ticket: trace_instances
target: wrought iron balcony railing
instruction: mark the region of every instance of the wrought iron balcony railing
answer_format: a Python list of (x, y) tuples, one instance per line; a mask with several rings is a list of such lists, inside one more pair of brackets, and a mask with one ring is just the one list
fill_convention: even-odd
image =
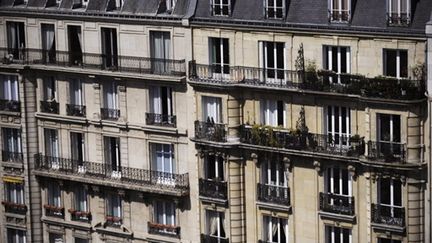
[(72, 175), (85, 178), (92, 178), (101, 183), (108, 181), (118, 182), (124, 184), (141, 186), (145, 190), (162, 189), (180, 193), (183, 194), (189, 192), (189, 179), (188, 174), (177, 174), (157, 171), (134, 168), (123, 166), (113, 166), (110, 164), (89, 162), (85, 161), (80, 161), (63, 158), (47, 156), (40, 154), (35, 154), (35, 171), (45, 171), (51, 174), (55, 174)]
[(46, 216), (62, 218), (64, 217), (64, 209), (65, 208), (56, 206), (45, 204), (44, 206), (45, 210), (45, 214)]
[(406, 163), (406, 144), (401, 144), (401, 143), (381, 141), (379, 142), (372, 141), (368, 141), (368, 156), (367, 154), (368, 159), (373, 160), (378, 160), (390, 163)]
[(411, 21), (410, 14), (406, 13), (389, 12), (387, 15), (387, 21), (388, 25), (393, 26), (407, 26), (409, 25)]
[(22, 163), (23, 161), (23, 154), (20, 152), (15, 152), (2, 150), (2, 161), (5, 162), (13, 162)]
[(205, 234), (201, 234), (201, 243), (229, 243), (229, 239), (227, 238), (219, 237), (211, 235)]
[(67, 104), (66, 107), (66, 112), (68, 116), (86, 117), (86, 106), (82, 105)]
[(208, 179), (199, 179), (199, 190), (200, 196), (204, 196), (204, 197), (217, 199), (226, 200), (227, 198), (227, 182), (223, 181), (214, 180)]
[(105, 224), (108, 226), (115, 227), (119, 227), (121, 226), (123, 222), (121, 217), (114, 216), (108, 215), (106, 215), (105, 218), (106, 219)]
[(217, 142), (226, 142), (226, 126), (225, 124), (221, 124), (210, 122), (195, 121), (195, 138), (197, 139), (210, 141)]
[(372, 208), (371, 212), (372, 222), (374, 223), (386, 225), (393, 226), (405, 227), (405, 209), (404, 207), (396, 206), (392, 206), (380, 204), (372, 204)]
[(59, 114), (59, 103), (55, 101), (40, 101), (40, 105), (41, 112), (56, 114)]
[(101, 108), (100, 112), (101, 118), (101, 119), (106, 120), (118, 120), (120, 116), (120, 111), (119, 109)]
[[(16, 50), (8, 50), (8, 48), (0, 48), (0, 63), (6, 64), (39, 65), (65, 67), (71, 67), (94, 70), (105, 70), (115, 72), (123, 72), (141, 74), (149, 74), (173, 76), (185, 76), (186, 71), (185, 60), (161, 59), (157, 58), (114, 55), (109, 55), (90, 53), (76, 53), (65, 51), (56, 51), (48, 53), (47, 51), (40, 49), (33, 49), (27, 48)], [(11, 53), (20, 58), (10, 58), (9, 55)]]
[(363, 97), (404, 100), (424, 99), (425, 86), (425, 82), (421, 80), (415, 80), (390, 77), (377, 77), (371, 78), (356, 74), (352, 74), (344, 73), (338, 74), (332, 71), (324, 70), (320, 70), (316, 72), (310, 72), (275, 69), (267, 69), (250, 67), (234, 66), (206, 65), (198, 64), (194, 61), (189, 61), (189, 77), (192, 82), (199, 82), (205, 84), (232, 85), (262, 86), (276, 88), (283, 88), (324, 92), (333, 93), (358, 95)]
[(326, 193), (320, 192), (319, 198), (320, 204), (320, 210), (324, 212), (327, 212), (337, 214), (353, 216), (355, 213), (355, 206), (354, 198), (353, 196), (339, 195), (330, 193)]
[(291, 132), (287, 130), (274, 129), (269, 127), (254, 126), (252, 127), (245, 125), (241, 127), (241, 142), (245, 144), (257, 145), (261, 146), (281, 148), (290, 149), (313, 152), (327, 154), (338, 155), (350, 157), (358, 157), (364, 154), (365, 144), (363, 138), (356, 136), (351, 137), (326, 135), (321, 134), (303, 133)]
[(151, 234), (157, 234), (167, 236), (176, 237), (180, 237), (180, 226), (162, 224), (156, 223), (148, 222), (148, 232)]
[(20, 101), (10, 100), (8, 100), (0, 99), (0, 110), (3, 111), (17, 112), (21, 112)]
[(10, 202), (6, 201), (2, 201), (2, 206), (3, 204), (5, 208), (5, 212), (8, 213), (20, 214), (25, 215), (27, 211), (27, 206), (24, 204)]
[(330, 22), (346, 22), (350, 21), (350, 15), (351, 11), (350, 10), (346, 10), (332, 9), (333, 10), (329, 10), (329, 18)]
[(277, 204), (285, 206), (290, 206), (290, 189), (287, 187), (277, 186), (258, 183), (257, 186), (257, 200), (261, 202)]
[(91, 212), (77, 210), (73, 209), (70, 209), (68, 210), (71, 215), (71, 220), (76, 221), (86, 222), (90, 222), (92, 217)]
[(175, 127), (176, 125), (176, 116), (174, 115), (170, 115), (151, 113), (146, 113), (146, 124), (149, 125), (165, 126), (170, 127)]

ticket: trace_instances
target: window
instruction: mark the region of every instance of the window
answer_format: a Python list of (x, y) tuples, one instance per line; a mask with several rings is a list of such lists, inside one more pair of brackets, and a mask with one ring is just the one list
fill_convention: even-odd
[(110, 70), (116, 70), (118, 66), (118, 55), (117, 38), (116, 29), (112, 28), (101, 28), (102, 42), (102, 51), (103, 67), (104, 67)]
[(161, 172), (163, 173), (157, 173), (157, 183), (166, 184), (174, 184), (175, 180), (172, 175), (175, 171), (174, 146), (171, 144), (159, 144), (155, 143), (150, 145), (152, 152), (152, 163), (153, 171)]
[(173, 11), (175, 7), (177, 0), (161, 0), (159, 6), (158, 14), (159, 13), (164, 13), (171, 14)]
[(56, 45), (55, 32), (55, 28), (53, 24), (43, 24), (41, 25), (42, 45), (42, 58), (43, 58), (42, 62), (45, 63), (55, 63), (56, 59)]
[(44, 129), (45, 145), (45, 154), (48, 158), (48, 159), (51, 164), (51, 168), (54, 169), (59, 169), (60, 165), (59, 160), (59, 144), (58, 131), (53, 129)]
[(205, 171), (204, 169), (205, 177), (206, 179), (224, 181), (224, 161), (223, 157), (218, 155), (212, 154), (207, 154), (204, 158), (204, 165)]
[(351, 196), (352, 194), (352, 179), (350, 174), (347, 169), (337, 168), (339, 167), (331, 167), (333, 168), (328, 168), (325, 172), (325, 189), (326, 193), (334, 194), (338, 195)]
[(327, 129), (328, 141), (334, 145), (343, 146), (349, 146), (349, 138), (351, 133), (350, 112), (350, 108), (337, 106), (327, 106)]
[(351, 0), (329, 0), (329, 5), (330, 21), (335, 22), (346, 22), (350, 21), (351, 7)]
[(116, 10), (121, 10), (123, 5), (124, 5), (124, 0), (115, 0), (115, 4)]
[(152, 67), (152, 71), (156, 74), (160, 74), (169, 73), (171, 69), (169, 60), (170, 58), (170, 47), (171, 43), (170, 38), (170, 32), (152, 31), (150, 33), (151, 43), (150, 48), (151, 46)]
[(263, 41), (259, 42), (260, 64), (263, 70), (263, 75), (262, 79), (268, 82), (273, 83), (284, 84), (285, 76), (285, 43), (279, 42), (269, 42)]
[(47, 184), (47, 196), (48, 194), (47, 200), (47, 204), (51, 206), (53, 206), (57, 208), (61, 208), (62, 207), (61, 198), (61, 190), (60, 185), (54, 182), (51, 182)]
[(78, 26), (69, 25), (68, 27), (67, 25), (68, 41), (69, 62), (69, 65), (76, 65), (80, 66), (82, 63), (83, 52), (82, 49), (82, 44), (81, 46), (82, 40), (81, 28), (82, 27)]
[(74, 0), (73, 3), (72, 9), (73, 7), (73, 9), (80, 8), (86, 8), (88, 4), (88, 1), (90, 0)]
[(8, 243), (26, 243), (26, 233), (25, 231), (11, 228), (7, 228), (7, 235)]
[[(349, 47), (331, 46), (324, 46), (324, 69), (333, 71), (337, 73), (337, 74), (346, 73), (350, 73), (351, 71), (351, 62), (350, 49)], [(335, 82), (340, 83), (341, 81), (339, 77), (338, 80), (332, 80), (330, 77), (330, 82)]]
[(352, 243), (352, 239), (351, 230), (349, 229), (331, 226), (325, 226), (325, 243)]
[(24, 184), (20, 182), (8, 182), (4, 181), (4, 187), (5, 193), (4, 198), (6, 202), (23, 205), (24, 203)]
[(19, 101), (19, 95), (18, 80), (17, 76), (13, 75), (0, 75), (2, 83), (1, 82), (0, 89), (0, 98), (1, 100), (12, 101)]
[(388, 22), (391, 25), (407, 25), (410, 23), (411, 17), (411, 0), (387, 0), (387, 4)]
[(395, 240), (382, 238), (378, 238), (378, 243), (403, 243), (399, 240)]
[(222, 78), (219, 76), (223, 74), (225, 75), (229, 75), (230, 73), (229, 60), (229, 48), (228, 39), (226, 38), (209, 38), (210, 51), (210, 55), (211, 73), (212, 71), (214, 77), (212, 78)]
[(57, 99), (56, 84), (54, 77), (48, 77), (43, 79), (43, 95), (44, 101), (54, 101)]
[(71, 157), (72, 161), (78, 165), (78, 172), (85, 172), (84, 164), (85, 152), (85, 147), (84, 134), (82, 133), (71, 132), (70, 134), (71, 148)]
[(211, 0), (212, 8), (212, 12), (213, 16), (229, 16), (231, 12), (231, 0)]
[(283, 162), (279, 160), (269, 159), (268, 159), (264, 161), (263, 162), (261, 166), (262, 172), (262, 183), (266, 185), (276, 186), (281, 187), (287, 187), (288, 181), (288, 177), (285, 166)]
[(265, 17), (268, 19), (281, 19), (285, 17), (285, 0), (264, 0), (265, 2)]
[(288, 243), (288, 220), (286, 219), (276, 217), (268, 216), (263, 216), (263, 241), (265, 242), (278, 243)]
[[(176, 205), (172, 202), (166, 201), (156, 201), (154, 205), (155, 215), (155, 219), (156, 223), (164, 225), (169, 225), (173, 226), (176, 225), (175, 206)], [(164, 231), (164, 228), (160, 230)]]
[(402, 185), (400, 180), (393, 179), (389, 178), (380, 178), (379, 180), (378, 193), (378, 200), (381, 205), (391, 207), (392, 209), (395, 207), (401, 207), (402, 205)]
[(3, 143), (2, 160), (5, 161), (22, 161), (22, 157), (21, 136), (21, 131), (18, 129), (6, 128), (2, 128), (3, 138)]
[(164, 123), (171, 123), (175, 122), (171, 118), (173, 115), (173, 109), (172, 88), (168, 87), (149, 87), (150, 97), (150, 109), (151, 113), (156, 114), (155, 119), (153, 122), (157, 124)]
[(283, 101), (269, 100), (261, 100), (260, 105), (261, 120), (261, 124), (265, 125), (274, 126), (274, 127), (279, 126), (284, 126), (285, 116), (284, 108), (284, 104)]
[(120, 195), (116, 194), (108, 194), (106, 200), (106, 215), (107, 221), (109, 221), (114, 225), (121, 225), (122, 215), (122, 204)]
[(112, 177), (119, 178), (121, 177), (121, 168), (120, 147), (120, 139), (115, 137), (104, 137), (105, 155), (105, 162), (112, 174), (111, 175)]
[(26, 47), (25, 42), (25, 36), (24, 23), (20, 22), (7, 22), (7, 31), (8, 51), (12, 58), (18, 60), (23, 60), (24, 58), (24, 48)]
[(84, 102), (83, 101), (83, 92), (82, 83), (81, 79), (72, 79), (74, 80), (70, 80), (69, 84), (70, 98), (70, 104), (76, 105), (78, 106), (82, 106)]
[(408, 76), (408, 60), (407, 51), (405, 50), (397, 50), (385, 49), (383, 54), (384, 58), (384, 75), (399, 78), (407, 78)]
[(401, 141), (401, 124), (400, 116), (398, 115), (382, 114), (378, 114), (378, 138), (381, 143), (396, 144), (400, 143)]
[(215, 97), (206, 96), (202, 96), (202, 105), (203, 117), (203, 121), (210, 123), (222, 123), (222, 114), (221, 116), (222, 110), (222, 102), (221, 98)]
[[(87, 190), (84, 186), (80, 186), (75, 189), (74, 199), (74, 209), (77, 211), (84, 212), (88, 212), (89, 210), (87, 197), (88, 197)], [(87, 219), (86, 217), (85, 219)]]
[(74, 243), (89, 243), (89, 240), (88, 239), (76, 238), (75, 236), (75, 240)]
[(222, 212), (214, 211), (210, 210), (206, 210), (206, 231), (207, 235), (213, 238), (217, 238), (217, 239), (226, 237), (225, 228), (224, 230), (225, 220), (224, 213)]
[(49, 243), (64, 243), (63, 236), (64, 235), (52, 233), (49, 233)]
[(116, 82), (113, 81), (111, 82), (104, 83), (103, 88), (103, 103), (104, 109), (103, 107), (101, 111), (102, 113), (101, 115), (102, 119), (118, 119), (120, 115), (119, 111), (118, 96), (118, 88)]

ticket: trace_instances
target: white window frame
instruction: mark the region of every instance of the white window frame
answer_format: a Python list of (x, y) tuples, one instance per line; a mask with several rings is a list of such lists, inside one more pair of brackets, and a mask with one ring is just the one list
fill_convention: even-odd
[[(353, 192), (352, 191), (352, 180), (353, 182), (352, 176), (347, 169), (343, 169), (338, 167), (329, 167), (325, 172), (325, 187), (326, 193), (343, 196), (351, 197)], [(335, 186), (336, 182), (335, 177), (336, 172), (339, 176), (339, 180), (338, 182), (339, 186), (338, 191), (339, 189), (339, 193), (335, 191)], [(348, 190), (348, 194), (343, 194), (343, 187), (344, 183), (347, 186)], [(346, 171), (348, 180), (346, 181), (343, 180), (343, 172)], [(329, 185), (326, 178), (330, 178), (330, 183)]]
[[(265, 4), (264, 8), (265, 14), (265, 18), (268, 19), (284, 19), (286, 15), (285, 11), (286, 7), (285, 4), (286, 6), (285, 0), (282, 0), (282, 6), (278, 6), (277, 4), (277, 0), (264, 0)], [(282, 9), (282, 15), (281, 17), (277, 17), (277, 11), (278, 9)], [(269, 10), (271, 10), (272, 8), (274, 12), (274, 16), (269, 16)], [(269, 3), (273, 2), (273, 6), (269, 6)]]
[[(263, 175), (262, 179), (263, 184), (273, 186), (285, 188), (289, 187), (288, 186), (288, 173), (286, 170), (284, 163), (281, 161), (276, 160), (272, 159), (266, 159), (262, 164), (262, 171)], [(272, 172), (275, 171), (276, 181), (272, 181)], [(281, 181), (281, 178), (283, 178), (283, 181)]]
[[(116, 178), (121, 178), (121, 149), (121, 142), (119, 137), (104, 136), (103, 138), (104, 140), (104, 144), (105, 148), (104, 153), (105, 159), (105, 163), (109, 162), (109, 164), (111, 167), (111, 177)], [(111, 144), (113, 139), (115, 139), (115, 158), (112, 158), (112, 153), (111, 155), (112, 149), (112, 144)]]
[[(259, 60), (260, 66), (263, 70), (261, 80), (265, 80), (266, 83), (272, 83), (284, 85), (286, 84), (287, 77), (286, 76), (287, 62), (286, 51), (287, 45), (283, 42), (259, 41), (259, 55), (260, 59)], [(280, 63), (278, 63), (278, 51), (277, 44), (283, 44), (283, 68), (282, 70), (278, 67)], [(269, 67), (268, 53), (273, 51), (273, 67)], [(269, 71), (274, 72), (274, 77), (269, 77), (268, 73)], [(278, 71), (283, 71), (283, 77), (279, 77)], [(273, 48), (269, 47), (269, 44), (273, 44)]]
[(57, 99), (57, 83), (55, 78), (53, 77), (47, 77), (43, 79), (43, 96), (45, 101), (50, 101), (48, 102), (56, 101)]
[(10, 128), (2, 128), (3, 138), (3, 150), (7, 152), (17, 153), (21, 153), (22, 151), (21, 135), (21, 131), (20, 129)]
[(62, 207), (62, 191), (59, 184), (52, 182), (48, 183), (47, 184), (47, 204), (51, 206), (54, 206), (58, 208)]
[(5, 197), (5, 201), (12, 203), (24, 205), (22, 204), (25, 204), (24, 191), (24, 184), (22, 183), (4, 182)]
[(114, 81), (105, 84), (103, 88), (104, 107), (108, 109), (112, 109), (114, 110), (119, 109), (118, 94), (118, 86), (116, 82)]
[(222, 98), (218, 97), (208, 96), (203, 96), (201, 97), (202, 103), (202, 118), (204, 122), (208, 122), (209, 121), (213, 123), (220, 124), (223, 122), (222, 115)]
[(12, 228), (7, 228), (7, 238), (9, 242), (7, 243), (26, 243), (26, 231), (22, 230), (20, 230)]
[[(289, 241), (288, 219), (264, 215), (263, 216), (263, 232), (264, 242), (278, 243), (288, 243)], [(277, 236), (277, 241), (272, 241), (273, 237), (273, 224), (277, 224), (277, 232), (276, 230)], [(281, 238), (281, 231), (282, 229), (285, 233), (286, 240), (283, 242)]]
[(83, 186), (78, 186), (75, 191), (74, 195), (74, 199), (75, 208), (73, 209), (83, 212), (89, 212), (88, 197), (88, 190)]
[[(285, 104), (284, 102), (280, 100), (276, 100), (262, 99), (260, 102), (260, 106), (261, 124), (276, 127), (281, 126), (286, 127), (286, 113)], [(283, 123), (279, 125), (279, 112), (280, 114), (279, 107), (280, 103), (282, 103), (282, 115)]]
[[(351, 134), (351, 110), (349, 107), (337, 106), (327, 106), (326, 119), (326, 127), (327, 125), (326, 134), (331, 135), (334, 141), (333, 145), (338, 146), (349, 146), (349, 141)], [(336, 118), (339, 124), (338, 131), (336, 131)], [(345, 134), (343, 131), (343, 123), (345, 123), (346, 129)], [(339, 112), (340, 115), (336, 116), (336, 108)], [(343, 109), (345, 109), (345, 118), (342, 114)], [(329, 115), (331, 120), (329, 125)], [(336, 138), (338, 138), (339, 142), (336, 141)], [(345, 142), (344, 139), (342, 139), (345, 138)]]
[(81, 79), (73, 79), (69, 81), (70, 97), (70, 104), (81, 106), (84, 104), (83, 89), (83, 84)]
[[(224, 38), (210, 37), (209, 40), (209, 55), (210, 59), (209, 62), (211, 66), (212, 74), (213, 78), (216, 79), (229, 79), (230, 74), (230, 70), (229, 49), (229, 40), (228, 38)], [(217, 55), (218, 54), (214, 52), (219, 52), (220, 59), (220, 63), (215, 61)], [(219, 67), (221, 72), (217, 72), (215, 67)], [(225, 67), (228, 66), (228, 73), (225, 73)], [(219, 45), (216, 45), (216, 40), (219, 40)], [(225, 63), (225, 58), (229, 59), (227, 63)], [(225, 53), (228, 53), (228, 57), (225, 57)]]
[(45, 128), (44, 131), (44, 136), (45, 154), (46, 156), (50, 156), (51, 163), (51, 168), (54, 169), (59, 169), (60, 165), (59, 160), (60, 154), (59, 137), (59, 133), (57, 129)]
[[(231, 0), (215, 0), (211, 0), (212, 14), (214, 16), (230, 16), (231, 14)], [(223, 14), (223, 10), (226, 6), (228, 9), (228, 13), (227, 15)], [(220, 10), (220, 14), (217, 14), (215, 11), (216, 8), (219, 8)], [(216, 3), (216, 1), (219, 1), (219, 3)], [(228, 2), (226, 3), (224, 3), (224, 1)]]
[(382, 203), (381, 197), (381, 186), (382, 180), (380, 177), (378, 187), (378, 203), (381, 205), (386, 206), (391, 208), (391, 213), (393, 217), (394, 215), (394, 208), (403, 208), (403, 186), (401, 182), (399, 182), (400, 184), (400, 193), (401, 197), (400, 199), (401, 205), (396, 205), (395, 200), (396, 202), (395, 193), (395, 185), (394, 187), (395, 181), (396, 179), (389, 178), (390, 182), (390, 188), (387, 189), (390, 191), (390, 203), (388, 204)]
[[(329, 0), (329, 9), (331, 21), (338, 22), (346, 22), (350, 21), (351, 17), (351, 0)], [(348, 20), (343, 20), (343, 18), (339, 19), (334, 19), (333, 17), (333, 13), (336, 12), (337, 12), (342, 16), (344, 12), (347, 12), (348, 16)], [(343, 9), (342, 4), (343, 6), (343, 1), (347, 1), (347, 9)], [(338, 3), (338, 7), (336, 10), (334, 7), (334, 2), (337, 1)]]
[[(155, 201), (154, 204), (154, 219), (155, 223), (166, 225), (176, 226), (176, 206), (174, 202), (168, 201)], [(171, 209), (172, 214), (170, 216), (168, 213), (168, 207), (172, 208)], [(173, 232), (169, 232), (164, 229), (160, 230), (168, 233), (172, 233)], [(161, 206), (162, 212), (159, 212), (159, 206)], [(159, 216), (161, 216), (162, 220), (162, 222), (159, 221)], [(173, 222), (175, 224), (169, 224), (169, 222)]]
[[(354, 242), (352, 240), (352, 230), (350, 229), (343, 228), (334, 226), (330, 226), (326, 225), (325, 228), (325, 243), (329, 243), (344, 242), (346, 236), (347, 237), (348, 237), (348, 242), (350, 243)], [(348, 236), (343, 233), (346, 229), (349, 233)], [(339, 235), (337, 234), (336, 229), (339, 229)], [(335, 240), (338, 238), (339, 238), (339, 240)]]
[[(338, 74), (338, 78), (337, 83), (341, 83), (341, 80), (339, 75), (342, 73), (342, 49), (346, 47), (346, 72), (344, 73), (351, 73), (351, 48), (346, 46), (333, 46), (325, 45), (324, 48), (324, 57), (326, 57), (323, 67), (335, 72)], [(333, 61), (333, 48), (337, 48), (337, 59)], [(337, 66), (337, 70), (333, 70), (333, 62), (336, 62)], [(331, 78), (330, 77), (330, 82), (333, 82), (336, 81)]]
[[(207, 235), (213, 238), (221, 239), (225, 239), (226, 237), (225, 224), (225, 217), (224, 212), (217, 211), (211, 210), (206, 210), (206, 222), (205, 220), (206, 226), (206, 231)], [(217, 222), (214, 222), (216, 227), (214, 230), (216, 232), (211, 232), (212, 230), (212, 221), (214, 220)], [(224, 235), (222, 235), (222, 234), (222, 229), (224, 233)]]
[[(158, 115), (163, 115), (172, 116), (173, 114), (173, 91), (171, 87), (161, 86), (151, 86), (150, 88), (149, 86), (150, 100), (150, 112)], [(167, 97), (166, 104), (167, 102), (166, 113), (165, 115), (163, 112), (163, 106), (162, 95), (163, 89), (166, 89)], [(155, 123), (161, 123), (163, 122), (162, 117), (160, 121), (155, 121)], [(170, 121), (170, 119), (167, 120)]]
[(18, 77), (14, 75), (0, 75), (2, 79), (1, 95), (1, 99), (9, 101), (19, 101), (19, 94)]
[[(400, 128), (401, 129), (401, 119), (400, 115), (387, 114), (383, 114), (379, 113), (378, 116), (378, 122), (377, 126), (378, 130), (378, 140), (379, 142), (392, 143), (401, 143), (401, 141), (394, 141), (395, 139), (394, 137), (396, 132), (400, 134), (401, 134), (401, 130), (399, 130), (400, 131), (395, 131), (394, 124), (395, 120), (399, 120), (399, 124)], [(381, 129), (382, 131), (381, 120), (383, 115), (385, 115), (389, 116), (389, 118), (390, 136), (389, 140), (384, 140), (381, 136)], [(399, 136), (401, 140), (401, 136), (399, 134)]]
[[(411, 18), (411, 0), (396, 0), (397, 2), (397, 8), (396, 12), (392, 12), (393, 8), (393, 4), (392, 1), (394, 0), (387, 0), (387, 9), (388, 17), (391, 24), (392, 16), (393, 14), (397, 14), (397, 18), (401, 18), (403, 14), (406, 14), (407, 16), (408, 23), (410, 22)], [(403, 12), (402, 9), (402, 1), (406, 1), (406, 5), (407, 7), (406, 12)]]
[(122, 199), (120, 195), (113, 193), (109, 193), (107, 194), (106, 203), (106, 216), (110, 216), (119, 218), (120, 219), (124, 218), (123, 217), (122, 206)]
[(384, 49), (383, 52), (383, 59), (384, 57), (383, 64), (384, 73), (386, 76), (388, 72), (387, 69), (387, 52), (390, 51), (396, 51), (396, 78), (400, 79), (401, 78), (407, 78), (405, 77), (401, 77), (401, 52), (406, 52), (407, 54), (407, 67), (406, 67), (408, 70), (408, 58), (408, 51), (403, 49)]

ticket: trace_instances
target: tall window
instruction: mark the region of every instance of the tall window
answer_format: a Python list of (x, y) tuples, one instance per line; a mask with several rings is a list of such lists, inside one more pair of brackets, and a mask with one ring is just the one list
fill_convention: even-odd
[(263, 216), (263, 241), (265, 242), (280, 243), (288, 243), (288, 220), (283, 218), (268, 216)]
[(209, 154), (204, 157), (204, 165), (205, 171), (204, 169), (205, 177), (206, 179), (224, 181), (224, 160), (222, 156), (218, 156), (214, 154)]
[(175, 7), (177, 0), (164, 0), (160, 1), (158, 13), (164, 13), (171, 14), (173, 11)]
[(231, 12), (231, 0), (211, 0), (212, 8), (212, 12), (213, 16), (229, 16)]
[(329, 193), (338, 195), (351, 196), (352, 194), (352, 179), (347, 169), (340, 168), (336, 167), (327, 168), (325, 172), (325, 187), (326, 193)]
[(288, 185), (288, 176), (285, 167), (284, 163), (282, 161), (270, 159), (264, 160), (261, 166), (262, 172), (262, 183), (266, 185), (283, 187), (287, 187)]
[(171, 118), (173, 115), (173, 108), (172, 91), (172, 87), (157, 86), (159, 87), (149, 87), (150, 97), (150, 107), (151, 113), (155, 114), (155, 119), (153, 122), (158, 124), (163, 123), (171, 123), (175, 122)]
[(410, 23), (411, 15), (411, 0), (387, 0), (387, 4), (388, 22), (390, 24), (403, 25), (408, 24)]
[(331, 226), (325, 226), (325, 243), (352, 243), (352, 239), (351, 230), (349, 229)]
[(24, 205), (24, 184), (21, 182), (8, 182), (4, 181), (4, 196), (5, 201), (11, 203)]
[(21, 133), (20, 129), (4, 128), (2, 128), (3, 139), (3, 143), (2, 160), (5, 161), (22, 161), (22, 156), (21, 137)]
[(58, 208), (62, 207), (61, 198), (61, 190), (60, 185), (54, 182), (51, 182), (47, 184), (47, 204)]
[(117, 33), (116, 29), (112, 28), (101, 28), (102, 42), (102, 50), (103, 66), (108, 69), (117, 69), (118, 63), (118, 56), (117, 37)]
[(268, 19), (281, 19), (285, 17), (285, 0), (264, 0), (265, 2), (265, 17)]
[(154, 31), (150, 31), (151, 45), (151, 57), (153, 58), (152, 63), (152, 71), (156, 74), (160, 74), (169, 73), (171, 71), (169, 59), (170, 59), (170, 44), (171, 46), (170, 32)]
[(55, 63), (56, 59), (56, 46), (55, 31), (54, 24), (43, 24), (41, 25), (42, 45), (42, 51), (43, 62), (46, 63)]
[(285, 43), (279, 42), (273, 42), (261, 41), (259, 43), (260, 61), (260, 65), (264, 71), (262, 78), (268, 82), (272, 82), (279, 83), (285, 80), (285, 70), (284, 72), (285, 66)]
[(88, 201), (88, 196), (86, 187), (80, 186), (75, 189), (74, 198), (74, 209), (81, 212), (89, 212)]
[[(336, 72), (337, 74), (346, 73), (350, 73), (351, 71), (351, 58), (350, 49), (349, 47), (331, 46), (324, 46), (324, 69), (330, 70)], [(340, 83), (341, 81), (339, 77), (338, 80), (329, 80), (332, 82), (336, 82)]]
[(224, 212), (220, 212), (211, 210), (206, 210), (206, 231), (207, 235), (213, 238), (221, 239), (226, 238), (225, 227), (225, 217)]
[(8, 243), (26, 243), (26, 233), (25, 231), (11, 228), (7, 228), (7, 235)]
[(83, 52), (82, 47), (82, 39), (81, 28), (82, 27), (78, 26), (69, 25), (68, 27), (67, 25), (68, 41), (69, 62), (70, 65), (81, 65), (82, 63)]
[(12, 55), (13, 59), (24, 59), (24, 55), (23, 50), (26, 47), (25, 42), (25, 36), (24, 23), (20, 22), (7, 22), (7, 34), (8, 48), (8, 52)]
[[(154, 206), (154, 210), (155, 219), (156, 223), (166, 225), (176, 226), (175, 204), (173, 202), (167, 201), (155, 201)], [(163, 229), (161, 229), (161, 231), (166, 231)]]
[(105, 163), (108, 165), (112, 172), (112, 177), (116, 177), (117, 178), (121, 177), (121, 167), (120, 146), (120, 139), (115, 137), (104, 137), (105, 155)]
[(74, 80), (70, 80), (69, 84), (70, 98), (70, 104), (81, 106), (84, 104), (83, 99), (83, 89), (82, 80), (80, 79), (72, 79)]
[(223, 122), (222, 117), (222, 102), (221, 98), (218, 97), (202, 96), (202, 104), (203, 118), (202, 116), (203, 121), (211, 123), (221, 123)]
[(121, 10), (123, 5), (124, 5), (124, 0), (115, 0), (116, 11), (117, 10)]
[(274, 126), (274, 127), (279, 126), (284, 126), (284, 115), (285, 117), (284, 110), (284, 105), (283, 101), (271, 100), (261, 100), (260, 105), (261, 120), (261, 124), (265, 125)]
[(393, 179), (389, 178), (380, 178), (379, 180), (378, 191), (378, 200), (381, 206), (384, 207), (390, 208), (390, 215), (387, 216), (394, 216), (394, 212), (395, 208), (401, 208), (402, 206), (402, 185), (400, 180)]
[(161, 172), (163, 173), (158, 173), (157, 183), (167, 184), (171, 184), (175, 183), (174, 179), (172, 175), (175, 171), (174, 146), (171, 144), (161, 144), (155, 143), (151, 144), (152, 154), (152, 163), (153, 171)]
[(345, 22), (350, 20), (351, 10), (351, 0), (329, 0), (329, 7), (330, 19), (331, 21), (340, 22)]
[(78, 172), (84, 172), (84, 161), (83, 163), (85, 156), (85, 147), (84, 134), (82, 133), (71, 132), (70, 134), (71, 154), (71, 158), (78, 166)]
[(104, 83), (103, 88), (103, 104), (104, 108), (101, 109), (101, 115), (102, 119), (110, 119), (114, 120), (118, 119), (120, 115), (118, 99), (118, 87), (115, 81), (111, 81), (113, 82), (108, 82)]
[(106, 218), (114, 225), (121, 225), (122, 217), (122, 201), (120, 195), (112, 193), (108, 193), (106, 199)]
[(59, 234), (51, 233), (49, 233), (49, 243), (64, 243), (63, 235)]
[(12, 101), (19, 101), (19, 97), (18, 80), (17, 76), (13, 75), (0, 75), (1, 79), (0, 90), (0, 98), (1, 100)]
[(54, 169), (58, 169), (60, 165), (59, 160), (59, 144), (58, 131), (54, 129), (44, 129), (45, 145), (45, 155), (49, 157), (49, 161), (51, 162), (51, 167)]
[(221, 74), (229, 75), (230, 73), (229, 60), (229, 40), (226, 38), (209, 38), (210, 52), (210, 57), (211, 69), (214, 76), (214, 78), (218, 78)]
[(401, 124), (400, 116), (398, 115), (382, 114), (378, 114), (378, 132), (379, 150), (381, 154), (386, 155), (396, 155), (400, 156), (403, 149), (401, 143)]
[(327, 106), (327, 130), (328, 140), (335, 145), (345, 146), (349, 145), (349, 138), (351, 133), (350, 112), (350, 108), (338, 106)]
[(57, 99), (56, 82), (55, 78), (53, 77), (47, 77), (43, 79), (43, 96), (45, 101), (54, 101)]
[(399, 78), (404, 78), (408, 77), (408, 60), (407, 51), (405, 50), (400, 50), (384, 49), (383, 53), (384, 61), (383, 59), (384, 67), (384, 75)]

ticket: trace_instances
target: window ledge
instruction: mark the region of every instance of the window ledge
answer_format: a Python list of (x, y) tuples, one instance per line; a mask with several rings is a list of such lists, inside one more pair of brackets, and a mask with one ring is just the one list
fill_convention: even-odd
[(334, 220), (343, 221), (351, 223), (355, 223), (356, 221), (356, 215), (348, 215), (338, 214), (321, 211), (317, 214), (319, 214), (321, 218), (329, 219)]
[(405, 233), (405, 227), (389, 225), (376, 223), (372, 223), (371, 225), (374, 230), (383, 231), (389, 231), (402, 234)]
[(269, 203), (257, 201), (256, 204), (258, 207), (263, 208), (274, 210), (284, 211), (284, 212), (288, 211), (290, 214), (292, 210), (292, 206), (290, 205), (286, 206), (286, 205), (275, 204), (273, 203)]
[(200, 200), (203, 202), (209, 203), (213, 203), (225, 206), (227, 206), (228, 200), (226, 199), (220, 199), (207, 197), (203, 196), (199, 196)]

